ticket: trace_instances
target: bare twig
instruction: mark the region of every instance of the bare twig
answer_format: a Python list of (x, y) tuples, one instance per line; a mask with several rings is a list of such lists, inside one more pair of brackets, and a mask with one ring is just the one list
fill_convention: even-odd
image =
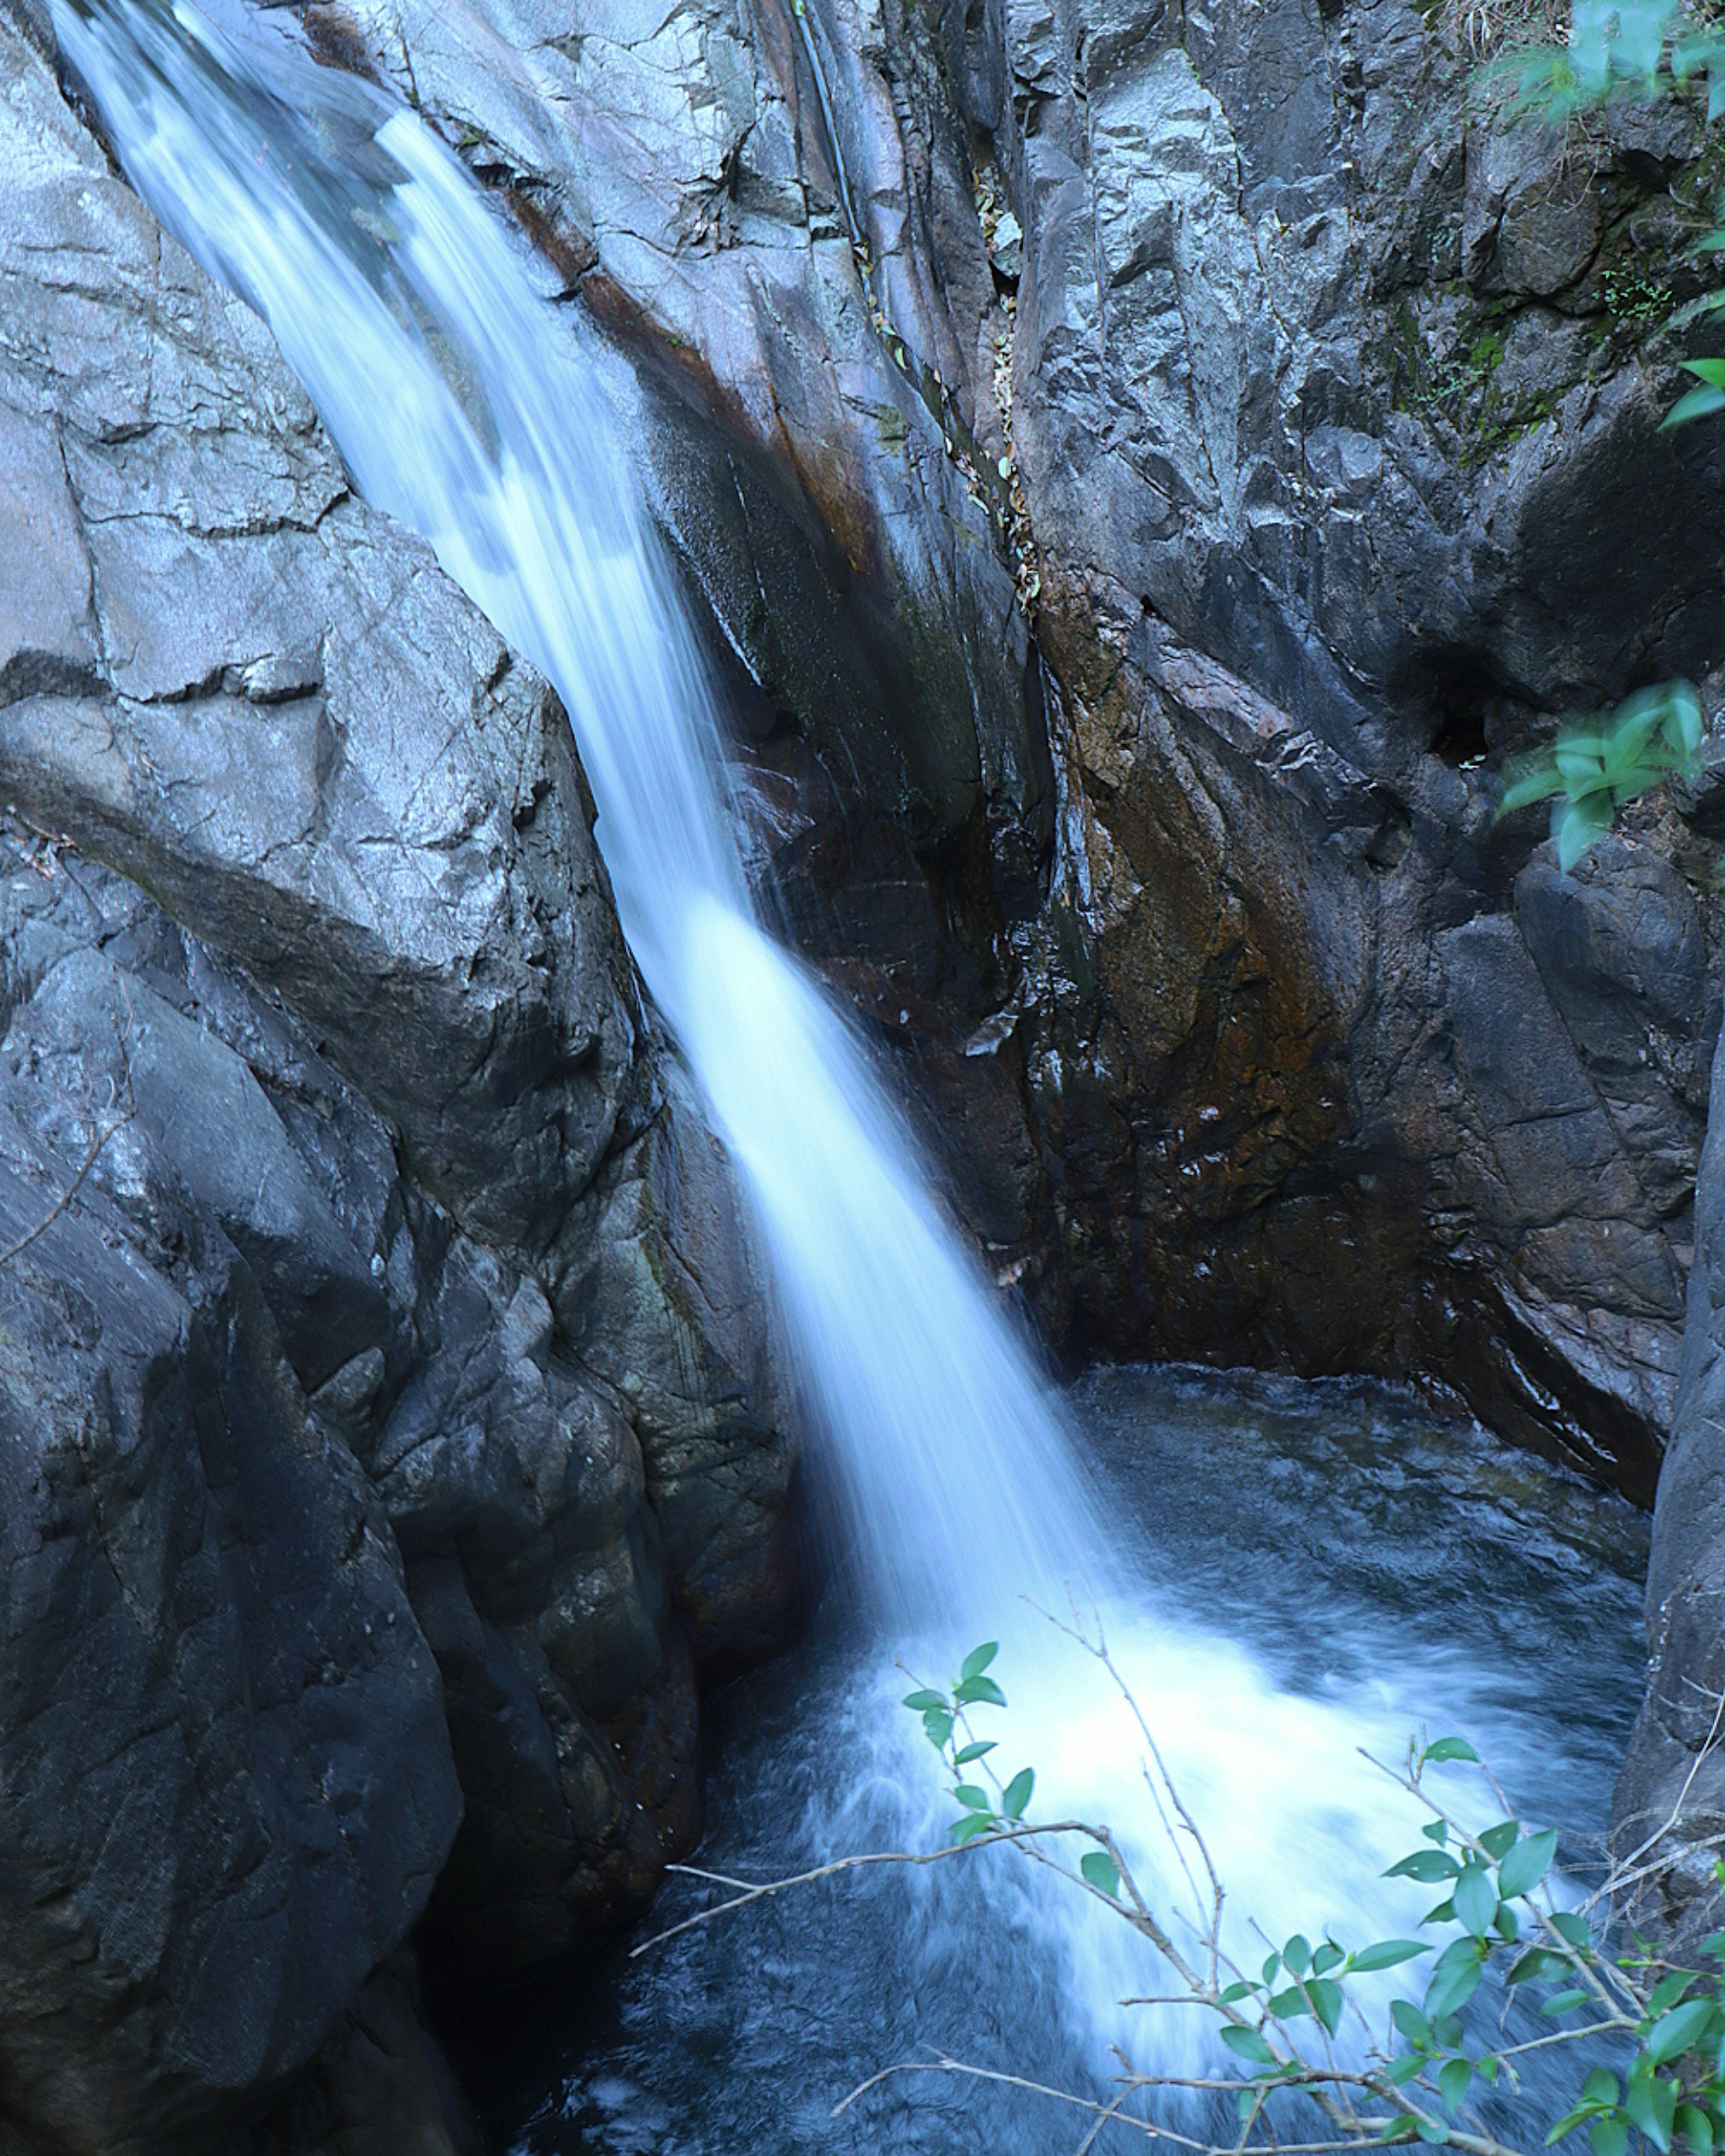
[(71, 1204), (110, 1141), (137, 1112), (131, 1092), (128, 1067), (127, 1105), (123, 1113), (110, 1115), (116, 1088), (110, 1083), (109, 1102), (103, 1113), (109, 1117), (99, 1128), (71, 1182), (42, 1219), (25, 1234), (0, 1250), (0, 1266), (12, 1262), (51, 1228)]
[(804, 1871), (760, 1882), (748, 1882), (678, 1863), (666, 1866), (667, 1870), (737, 1889), (732, 1898), (696, 1912), (631, 1948), (631, 1958), (636, 1958), (673, 1938), (746, 1905), (850, 1871), (881, 1866), (924, 1867), (966, 1856), (973, 1850), (1001, 1844), (1025, 1843), (1040, 1837), (1077, 1832), (1096, 1839), (1096, 1830), (1080, 1821), (1065, 1821), (1045, 1825), (1020, 1825), (975, 1836), (965, 1843), (924, 1852), (889, 1851), (861, 1853), (834, 1861)]

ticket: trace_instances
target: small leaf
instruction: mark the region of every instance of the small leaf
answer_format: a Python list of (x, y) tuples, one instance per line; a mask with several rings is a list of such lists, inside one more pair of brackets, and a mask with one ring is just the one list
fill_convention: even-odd
[(1479, 1764), (1479, 1755), (1471, 1745), (1458, 1737), (1445, 1737), (1439, 1739), (1426, 1747), (1421, 1755), (1421, 1763), (1439, 1763), (1458, 1760)]
[(1448, 1826), (1445, 1820), (1440, 1819), (1425, 1825), (1420, 1830), (1423, 1836), (1441, 1847), (1446, 1845), (1448, 1835)]
[(1513, 767), (1517, 774), (1507, 785), (1496, 812), (1497, 819), (1563, 791), (1564, 781), (1549, 753), (1544, 756), (1536, 756)]
[(1492, 1919), (1493, 1927), (1506, 1943), (1515, 1944), (1521, 1937), (1521, 1928), (1514, 1909), (1508, 1902), (1500, 1902)]
[(1692, 1972), (1679, 1969), (1670, 1973), (1656, 1984), (1646, 2001), (1645, 2013), (1650, 2019), (1656, 2020), (1670, 2008), (1676, 2005), (1694, 1979)]
[(1711, 1958), (1725, 1961), (1725, 1930), (1709, 1934), (1701, 1943), (1699, 1949), (1701, 1953)]
[(1387, 1877), (1407, 1876), (1422, 1883), (1430, 1883), (1458, 1876), (1462, 1868), (1455, 1858), (1444, 1851), (1431, 1848), (1414, 1851), (1389, 1867), (1384, 1876)]
[(1519, 1958), (1509, 1969), (1506, 1981), (1512, 1985), (1534, 1979), (1550, 1979), (1566, 1973), (1569, 1965), (1558, 1955), (1546, 1948), (1533, 1947)]
[(944, 1710), (947, 1703), (943, 1695), (926, 1688), (911, 1692), (904, 1698), (902, 1704), (906, 1707), (919, 1712), (932, 1709)]
[(1695, 2156), (1711, 2156), (1713, 2143), (1712, 2125), (1707, 2114), (1694, 2104), (1686, 2103), (1677, 2107), (1675, 2119), (1676, 2129), (1687, 2142)]
[(1415, 2119), (1415, 2130), (1421, 2140), (1434, 2145), (1444, 2145), (1450, 2138), (1448, 2128), (1440, 2122), (1422, 2114)]
[(1404, 2086), (1423, 2073), (1428, 2062), (1425, 2054), (1416, 2052), (1405, 2055), (1395, 2060), (1388, 2071), (1388, 2078), (1397, 2087)]
[(1080, 1871), (1086, 1881), (1098, 1892), (1117, 1899), (1120, 1889), (1120, 1875), (1112, 1858), (1105, 1851), (1096, 1850), (1087, 1853), (1081, 1859)]
[(1518, 1823), (1513, 1820), (1505, 1820), (1481, 1833), (1478, 1838), (1481, 1845), (1494, 1861), (1501, 1860), (1515, 1844), (1520, 1830)]
[(1345, 1958), (1343, 1950), (1332, 1941), (1327, 1939), (1314, 1951), (1312, 1960), (1312, 1968), (1315, 1974), (1322, 1975), (1338, 1966)]
[(993, 1830), (993, 1820), (986, 1815), (972, 1811), (953, 1824), (948, 1830), (953, 1845), (963, 1845)]
[(1311, 2014), (1313, 2010), (1306, 1992), (1297, 1984), (1271, 1996), (1268, 2003), (1268, 2012), (1276, 2019), (1285, 2020), (1297, 2019)]
[(1220, 2031), (1221, 2040), (1235, 2055), (1254, 2065), (1273, 2066), (1276, 2064), (1276, 2056), (1268, 2043), (1258, 2030), (1231, 2024), (1224, 2026)]
[(1656, 2066), (1672, 2060), (1694, 2046), (1715, 2012), (1715, 2000), (1705, 1998), (1688, 2001), (1664, 2014), (1655, 2024), (1645, 2041), (1646, 2056)]
[(1472, 1861), (1466, 1866), (1457, 1881), (1453, 1897), (1457, 1918), (1476, 1938), (1482, 1938), (1497, 1911), (1499, 1896), (1486, 1865)]
[(1458, 2057), (1449, 2061), (1440, 2068), (1437, 2077), (1440, 2093), (1452, 2114), (1457, 2112), (1473, 2078), (1473, 2067), (1466, 2058)]
[(1242, 1980), (1230, 1984), (1219, 1994), (1222, 2003), (1230, 2005), (1255, 1994), (1258, 1987), (1249, 1981)]
[(1409, 2000), (1395, 1999), (1390, 2008), (1391, 2018), (1399, 2031), (1410, 2041), (1424, 2047), (1430, 2046), (1433, 2034), (1429, 2018)]
[(922, 1717), (925, 1734), (937, 1750), (943, 1752), (951, 1736), (953, 1726), (953, 1716), (945, 1709), (932, 1709), (925, 1712)]
[(1589, 2138), (1595, 2156), (1625, 2156), (1629, 2143), (1628, 2128), (1620, 2118), (1604, 2118), (1595, 2121), (1589, 2129)]
[(1504, 1856), (1499, 1866), (1498, 1884), (1502, 1897), (1512, 1900), (1530, 1893), (1545, 1876), (1554, 1858), (1558, 1839), (1554, 1830), (1548, 1830), (1538, 1834), (1524, 1836)]
[(1558, 1994), (1543, 2002), (1538, 2010), (1543, 2015), (1558, 2015), (1571, 2011), (1586, 2002), (1589, 1995), (1585, 1990), (1579, 1989), (1569, 1989)]
[(1624, 2112), (1665, 2156), (1670, 2148), (1677, 2092), (1676, 2083), (1660, 2076), (1632, 2076), (1624, 2100)]
[(1584, 2103), (1608, 2109), (1615, 2109), (1619, 2104), (1620, 2094), (1617, 2076), (1609, 2069), (1599, 2067), (1590, 2071), (1584, 2083), (1582, 2093)]
[(999, 1652), (999, 1642), (988, 1642), (974, 1649), (965, 1657), (961, 1668), (961, 1681), (968, 1681), (979, 1676), (993, 1662)]
[(1661, 424), (1660, 432), (1672, 431), (1700, 418), (1711, 416), (1725, 408), (1725, 389), (1705, 385), (1688, 392), (1678, 400)]
[(1007, 1704), (1006, 1697), (993, 1679), (984, 1676), (978, 1676), (966, 1680), (955, 1688), (954, 1699), (963, 1705), (989, 1704), (1004, 1707)]
[(1034, 1774), (1033, 1769), (1025, 1767), (1008, 1784), (1003, 1796), (1001, 1809), (1006, 1817), (1014, 1820), (1021, 1820), (1034, 1789)]
[(1557, 1910), (1550, 1917), (1551, 1925), (1572, 1948), (1583, 1953), (1590, 1952), (1592, 1946), (1591, 1929), (1587, 1919), (1572, 1912)]
[(1376, 1943), (1353, 1956), (1348, 1964), (1350, 1970), (1356, 1973), (1369, 1973), (1399, 1964), (1430, 1950), (1425, 1943), (1405, 1938), (1395, 1938)]
[(954, 1754), (954, 1765), (959, 1767), (968, 1765), (983, 1757), (997, 1747), (993, 1740), (968, 1743)]
[(1456, 1921), (1456, 1914), (1453, 1898), (1450, 1897), (1434, 1906), (1420, 1920), (1422, 1926), (1451, 1923)]
[(1344, 1996), (1341, 1987), (1332, 1979), (1322, 1977), (1313, 1977), (1308, 1980), (1307, 1987), (1317, 2017), (1332, 2038), (1337, 2035), (1343, 2010)]
[(955, 1799), (972, 1811), (988, 1814), (992, 1816), (993, 1809), (992, 1799), (986, 1791), (976, 1785), (961, 1784), (954, 1789)]
[(1413, 2120), (1406, 2116), (1395, 2116), (1387, 2121), (1377, 2137), (1379, 2143), (1389, 2143), (1404, 2141), (1413, 2137), (1414, 2130)]
[(1309, 1943), (1302, 1935), (1294, 1934), (1282, 1948), (1282, 1961), (1291, 1974), (1297, 1978), (1304, 1973), (1310, 1963), (1311, 1951)]
[(1556, 842), (1559, 868), (1566, 875), (1609, 829), (1612, 815), (1612, 802), (1609, 795), (1579, 798), (1553, 815), (1552, 836)]
[(1266, 1984), (1273, 1981), (1281, 1963), (1279, 1953), (1273, 1952), (1266, 1959), (1262, 1969), (1262, 1979)]
[(1481, 1964), (1476, 1958), (1445, 1968), (1440, 1967), (1427, 1989), (1425, 2004), (1427, 2014), (1435, 2019), (1457, 2011), (1472, 1995), (1481, 1979)]

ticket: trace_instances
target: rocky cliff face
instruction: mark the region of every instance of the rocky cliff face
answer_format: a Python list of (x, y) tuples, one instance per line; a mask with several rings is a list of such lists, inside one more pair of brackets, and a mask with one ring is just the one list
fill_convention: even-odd
[[(1628, 113), (1582, 146), (1492, 124), (1430, 9), (1283, 1), (1206, 25), (1188, 10), (1081, 4), (947, 11), (947, 49), (973, 123), (986, 126), (1024, 228), (1013, 376), (1013, 431), (1044, 574), (1040, 631), (1061, 688), (1064, 831), (1029, 1083), (1038, 1119), (1065, 1164), (1067, 1235), (1102, 1338), (1214, 1353), (1219, 1341), (1310, 1367), (1424, 1367), (1507, 1430), (1548, 1438), (1646, 1500), (1671, 1404), (1692, 1181), (1717, 999), (1705, 862), (1682, 825), (1645, 816), (1568, 879), (1555, 872), (1531, 819), (1494, 831), (1492, 767), (1569, 707), (1596, 707), (1650, 675), (1707, 672), (1722, 647), (1718, 445), (1682, 456), (1653, 436), (1663, 386), (1637, 363), (1625, 297), (1693, 274), (1671, 263), (1692, 139), (1685, 115)], [(1061, 914), (1074, 921), (1086, 968), (1060, 965)]]
[(0, 1684), (0, 2103), (23, 2148), (95, 2152), (211, 2148), (283, 2089), (259, 2149), (454, 2148), (465, 2129), (418, 2023), (408, 1936), (447, 1973), (484, 1981), (590, 1945), (641, 1900), (699, 1830), (696, 1671), (758, 1654), (788, 1610), (789, 1453), (758, 1286), (719, 1156), (643, 1012), (588, 829), (589, 811), (562, 712), (412, 540), (363, 507), (264, 334), (164, 236), (63, 103), (47, 63), (0, 21), (0, 1309), (7, 1648)]
[(1497, 1424), (1650, 1498), (1671, 1408), (1719, 973), (1707, 803), (1644, 809), (1575, 876), (1558, 875), (1533, 816), (1491, 823), (1502, 756), (1659, 673), (1707, 674), (1725, 653), (1716, 566), (1725, 511), (1718, 443), (1656, 437), (1667, 389), (1649, 326), (1695, 279), (1681, 236), (1702, 172), (1686, 114), (1629, 111), (1577, 143), (1504, 126), (1479, 105), (1442, 16), (1402, 0), (1277, 0), (1214, 23), (1157, 0), (971, 0), (905, 10), (860, 0), (680, 0), (644, 29), (633, 9), (587, 8), (572, 35), (554, 9), (371, 0), (303, 11), (330, 58), (376, 71), (444, 129), (644, 362), (643, 434), (664, 520), (746, 674), (737, 696), (745, 793), (793, 934), (906, 1055), (908, 1085), (932, 1106), (970, 1224), (1054, 1335), (1076, 1349), (1425, 1373)]

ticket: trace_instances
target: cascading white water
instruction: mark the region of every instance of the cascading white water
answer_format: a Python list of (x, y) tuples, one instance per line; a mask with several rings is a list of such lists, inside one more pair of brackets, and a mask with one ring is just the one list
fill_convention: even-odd
[[(753, 916), (728, 817), (716, 709), (694, 632), (617, 445), (620, 434), (579, 331), (535, 291), (529, 265), (460, 167), (417, 117), (283, 44), (230, 39), (187, 6), (156, 0), (54, 0), (61, 48), (97, 103), (131, 178), (193, 254), (265, 317), (368, 500), (416, 528), (504, 635), (557, 684), (599, 808), (598, 831), (629, 944), (744, 1181), (805, 1391), (817, 1409), (884, 1639), (938, 1675), (950, 1650), (989, 1631), (1009, 1638), (1013, 1752), (1036, 1763), (1059, 1803), (1118, 1820), (1142, 1814), (1138, 1739), (1094, 1671), (1041, 1622), (1023, 1620), (1021, 1597), (1063, 1603), (1068, 1581), (1096, 1599), (1245, 1918), (1373, 1932), (1405, 1926), (1407, 1900), (1376, 1876), (1411, 1826), (1394, 1794), (1353, 1758), (1362, 1736), (1393, 1749), (1409, 1723), (1389, 1693), (1324, 1704), (1280, 1692), (1242, 1650), (1172, 1619), (1169, 1583), (1125, 1584), (1111, 1552), (1111, 1525), (1025, 1350), (941, 1219), (925, 1170), (853, 1029)], [(1080, 1996), (1102, 2011), (1123, 1988), (1147, 1989), (1084, 1922), (1058, 1934)], [(1164, 2056), (1192, 2056), (1190, 2015), (1160, 2040)], [(1146, 1871), (1181, 1892), (1167, 1852), (1144, 1845)], [(881, 1744), (897, 1743), (905, 1717), (883, 1706)]]
[(599, 814), (598, 831), (629, 946), (746, 1179), (806, 1383), (819, 1405), (881, 1608), (903, 1625), (970, 1598), (973, 1613), (1075, 1570), (1095, 1542), (1086, 1498), (1024, 1355), (940, 1221), (924, 1175), (848, 1026), (754, 919), (726, 807), (716, 706), (696, 637), (618, 450), (618, 424), (567, 326), (532, 289), (521, 257), (458, 163), (413, 115), (287, 51), (239, 49), (188, 8), (100, 3), (58, 8), (62, 49), (98, 101), (133, 181), (207, 270), (256, 305), (316, 403), (362, 494), (419, 531), (505, 636), (556, 683), (571, 720)]

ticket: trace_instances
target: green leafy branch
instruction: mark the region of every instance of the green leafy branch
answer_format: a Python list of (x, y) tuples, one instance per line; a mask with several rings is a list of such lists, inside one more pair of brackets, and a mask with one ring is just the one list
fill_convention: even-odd
[(1550, 829), (1562, 869), (1567, 873), (1609, 829), (1620, 808), (1673, 777), (1694, 778), (1702, 734), (1702, 711), (1696, 691), (1680, 680), (1636, 693), (1609, 717), (1589, 721), (1563, 729), (1554, 742), (1513, 762), (1496, 819), (1548, 798), (1552, 802)]
[(1506, 56), (1484, 70), (1486, 80), (1502, 90), (1510, 111), (1560, 122), (1624, 94), (1651, 98), (1681, 91), (1696, 81), (1706, 81), (1709, 121), (1725, 115), (1725, 38), (1715, 27), (1694, 22), (1681, 0), (1573, 0), (1569, 37), (1566, 45), (1535, 44)]
[[(1517, 2156), (1542, 2137), (1546, 2147), (1585, 2127), (1594, 2156), (1626, 2156), (1635, 2137), (1662, 2155), (1711, 2156), (1725, 2135), (1725, 1931), (1702, 1942), (1700, 1968), (1671, 1967), (1643, 1939), (1618, 1940), (1622, 1898), (1656, 1864), (1684, 1803), (1584, 1902), (1552, 1889), (1558, 1833), (1519, 1821), (1470, 1744), (1454, 1736), (1410, 1745), (1400, 1766), (1383, 1768), (1430, 1816), (1388, 1875), (1435, 1887), (1441, 1896), (1409, 1935), (1359, 1944), (1294, 1933), (1248, 1972), (1235, 1964), (1221, 1938), (1224, 1894), (1199, 1826), (1181, 1800), (1141, 1709), (1101, 1640), (1075, 1624), (1060, 1626), (1104, 1666), (1132, 1712), (1147, 1748), (1145, 1777), (1158, 1820), (1199, 1902), (1198, 1953), (1182, 1949), (1106, 1823), (1031, 1820), (1036, 1774), (1024, 1765), (1003, 1782), (993, 1763), (1001, 1741), (976, 1734), (973, 1716), (1007, 1711), (993, 1641), (975, 1648), (945, 1689), (920, 1684), (905, 1699), (951, 1779), (957, 1812), (944, 1848), (855, 1855), (781, 1880), (752, 1882), (675, 1866), (731, 1891), (728, 1897), (670, 1928), (635, 1953), (747, 1903), (866, 1866), (970, 1861), (978, 1850), (1004, 1845), (1058, 1872), (1142, 1937), (1172, 1975), (1174, 1989), (1123, 2001), (1126, 2005), (1186, 2005), (1211, 2015), (1230, 2071), (1196, 2076), (1140, 2072), (1125, 2054), (1106, 2103), (937, 2053), (883, 2067), (837, 2106), (841, 2113), (868, 2090), (902, 2074), (963, 2076), (1032, 2092), (1092, 2115), (1091, 2140), (1110, 2123), (1169, 2142), (1195, 2156), (1315, 2156), (1415, 2141), (1481, 2156)], [(1485, 2092), (1501, 2105), (1522, 2097), (1522, 2066), (1530, 2054), (1582, 2048), (1579, 2084), (1569, 2110), (1520, 2143), (1504, 2140), (1477, 2109)], [(1233, 2097), (1239, 2131), (1225, 2142), (1204, 2138), (1124, 2107), (1169, 2088)], [(1489, 1977), (1551, 2024), (1550, 2030), (1510, 2042), (1481, 2041), (1476, 1999)], [(1476, 1829), (1433, 1789), (1433, 1768), (1473, 1768), (1504, 1816)], [(1394, 1996), (1380, 2023), (1379, 1978), (1431, 1956), (1420, 1997)], [(1628, 2050), (1626, 2069), (1587, 2064), (1604, 2042)], [(1075, 1838), (1090, 1844), (1072, 1864), (1065, 1854)]]

